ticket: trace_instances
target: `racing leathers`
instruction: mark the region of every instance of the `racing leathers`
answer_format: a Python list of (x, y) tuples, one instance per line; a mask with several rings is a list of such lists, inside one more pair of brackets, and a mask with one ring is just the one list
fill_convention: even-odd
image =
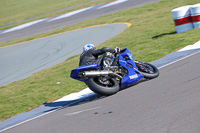
[(114, 53), (115, 51), (115, 49), (107, 47), (104, 47), (100, 49), (91, 49), (87, 51), (85, 51), (81, 54), (80, 59), (79, 66), (94, 64), (98, 64), (97, 63), (98, 56), (103, 54), (107, 52)]

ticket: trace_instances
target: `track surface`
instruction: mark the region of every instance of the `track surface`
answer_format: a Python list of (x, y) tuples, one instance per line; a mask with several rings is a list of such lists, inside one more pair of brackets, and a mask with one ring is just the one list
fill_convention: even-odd
[(160, 76), (155, 79), (141, 83), (127, 89), (123, 90), (115, 95), (103, 98), (90, 102), (59, 110), (52, 113), (28, 122), (21, 125), (5, 131), (5, 133), (12, 133), (21, 132), (36, 133), (40, 132), (45, 133), (66, 132), (75, 133), (101, 133), (105, 132), (114, 133), (128, 133), (132, 132), (143, 133), (199, 133), (200, 131), (200, 102), (200, 88), (199, 90), (200, 82), (200, 74), (199, 70), (200, 64), (199, 60), (200, 56), (200, 51), (199, 53), (180, 61), (160, 69)]
[[(198, 61), (200, 57), (200, 52), (190, 57), (160, 69), (160, 76), (153, 80), (143, 82), (127, 89), (123, 90), (115, 95), (108, 97), (102, 98), (79, 105), (74, 106), (59, 110), (7, 130), (3, 131), (5, 133), (27, 132), (30, 133), (54, 133), (58, 132), (83, 133), (102, 133), (106, 132), (113, 133), (128, 133), (132, 132), (143, 133), (200, 133), (200, 102), (200, 88), (199, 90), (200, 82), (200, 71), (199, 73), (200, 62)], [(16, 37), (15, 34), (29, 35), (30, 29), (22, 29), (27, 32), (21, 32), (17, 31), (8, 33), (12, 37), (10, 38)], [(66, 23), (77, 23), (83, 14), (79, 14), (70, 18), (71, 21)], [(154, 1), (149, 1), (141, 0), (143, 1), (138, 1), (140, 5)], [(132, 5), (128, 3), (127, 8), (133, 7), (138, 4)], [(121, 5), (112, 8), (123, 9)], [(96, 12), (91, 18), (95, 16), (99, 12)], [(112, 12), (110, 7), (107, 12), (108, 12)], [(88, 17), (84, 16), (81, 21)], [(137, 2), (136, 0), (130, 1), (129, 2)]]
[(2, 34), (0, 34), (0, 42), (7, 41), (13, 39), (25, 37), (27, 37), (41, 33), (50, 31), (54, 29), (60, 28), (65, 26), (68, 25), (74, 24), (85, 20), (98, 17), (104, 15), (109, 14), (123, 10), (131, 8), (138, 6), (144, 5), (146, 4), (155, 2), (160, 0), (118, 0), (123, 2), (119, 4), (114, 4), (114, 5), (101, 8), (99, 8), (104, 6), (105, 5), (96, 6), (83, 11), (78, 13), (74, 12), (70, 14), (66, 14), (68, 17), (63, 18), (54, 20), (56, 18), (50, 18), (36, 24), (34, 24), (25, 28)]

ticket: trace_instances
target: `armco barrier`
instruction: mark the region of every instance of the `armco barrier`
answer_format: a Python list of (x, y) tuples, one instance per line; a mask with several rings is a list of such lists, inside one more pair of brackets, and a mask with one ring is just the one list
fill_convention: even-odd
[(190, 10), (192, 19), (193, 25), (195, 29), (198, 28), (200, 28), (200, 4), (197, 4), (192, 6), (191, 5)]
[(181, 7), (174, 9), (171, 11), (177, 33), (179, 33), (194, 29), (195, 28), (200, 28), (200, 4), (195, 4), (197, 5), (189, 5)]

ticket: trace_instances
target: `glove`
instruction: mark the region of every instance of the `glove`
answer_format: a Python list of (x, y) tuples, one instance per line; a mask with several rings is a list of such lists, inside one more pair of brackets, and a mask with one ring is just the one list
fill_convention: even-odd
[(114, 47), (115, 53), (120, 53), (120, 49), (121, 48), (117, 47), (115, 49)]

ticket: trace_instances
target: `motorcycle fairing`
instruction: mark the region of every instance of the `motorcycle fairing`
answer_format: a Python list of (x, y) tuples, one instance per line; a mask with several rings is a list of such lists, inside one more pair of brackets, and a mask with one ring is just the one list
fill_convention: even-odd
[[(138, 69), (135, 63), (134, 62), (131, 52), (126, 48), (126, 49), (121, 50), (124, 52), (120, 54), (119, 57), (119, 64), (124, 67), (124, 68), (128, 70), (128, 73), (125, 75), (123, 77), (121, 81), (121, 85), (120, 89), (121, 88), (127, 87), (134, 84), (140, 80), (140, 79), (144, 77), (138, 70)], [(123, 57), (127, 56), (128, 56), (128, 60), (127, 57), (126, 58), (126, 59)]]

